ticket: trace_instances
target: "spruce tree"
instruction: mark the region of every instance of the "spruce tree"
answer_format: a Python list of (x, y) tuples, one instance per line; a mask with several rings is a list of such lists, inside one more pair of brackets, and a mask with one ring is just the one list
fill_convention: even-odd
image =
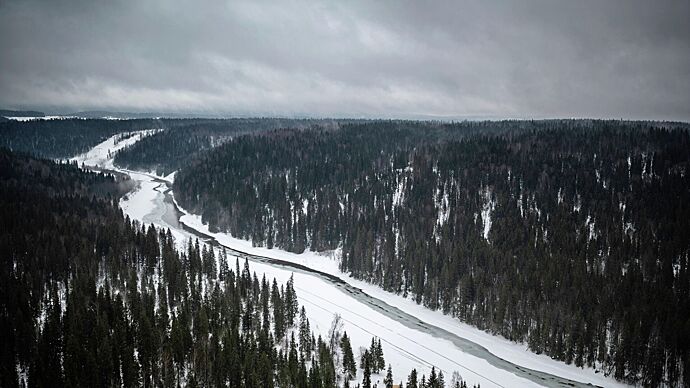
[(409, 376), (408, 377), (407, 384), (407, 388), (418, 388), (417, 376), (417, 372), (416, 369), (412, 369), (412, 370)]
[(306, 311), (303, 305), (300, 314), (299, 340), (300, 345), (300, 351), (303, 356), (308, 360), (310, 359), (312, 347), (312, 340), (310, 326), (309, 321), (306, 315)]
[(380, 338), (379, 338), (376, 344), (375, 354), (374, 359), (375, 357), (376, 367), (377, 373), (385, 368), (385, 361), (381, 344), (381, 342)]
[(428, 388), (439, 388), (439, 383), (435, 368), (433, 365), (432, 368), (429, 378), (427, 382)]
[(273, 308), (273, 315), (274, 331), (276, 340), (281, 341), (285, 333), (285, 321), (283, 300), (280, 292), (278, 288), (277, 281), (274, 279), (272, 286), (271, 295), (271, 300)]
[(392, 369), (391, 365), (389, 364), (386, 375), (383, 382), (384, 382), (385, 388), (393, 388), (393, 384)]
[(377, 342), (375, 337), (372, 337), (371, 342), (369, 349), (365, 354), (368, 359), (372, 373), (376, 373), (375, 374), (379, 372), (378, 364), (377, 351)]
[(371, 388), (371, 377), (370, 358), (368, 352), (369, 351), (365, 351), (365, 355), (363, 358), (363, 367), (362, 365), (363, 373), (363, 377), (362, 388)]
[(295, 319), (299, 311), (299, 306), (298, 302), (294, 288), (294, 274), (291, 274), (290, 278), (287, 283), (285, 294), (285, 311), (286, 323), (288, 327), (292, 327), (295, 323)]
[(340, 344), (341, 351), (343, 355), (343, 373), (345, 376), (345, 380), (348, 380), (352, 378), (356, 375), (356, 365), (349, 337), (347, 336), (347, 332), (344, 332)]

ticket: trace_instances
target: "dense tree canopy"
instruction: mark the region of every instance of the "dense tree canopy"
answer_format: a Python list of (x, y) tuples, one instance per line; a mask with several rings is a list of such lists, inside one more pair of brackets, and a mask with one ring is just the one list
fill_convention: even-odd
[[(298, 252), (337, 250), (342, 270), (513, 341), (525, 341), (532, 350), (579, 366), (592, 365), (622, 380), (649, 386), (690, 384), (690, 277), (688, 271), (690, 244), (690, 139), (687, 126), (675, 123), (569, 120), (443, 123), (439, 122), (246, 119), (228, 120), (89, 120), (1, 121), (0, 145), (51, 158), (72, 157), (114, 134), (148, 128), (166, 128), (116, 155), (118, 165), (166, 173), (180, 169), (173, 188), (178, 202), (217, 228), (262, 245)], [(353, 375), (354, 361), (334, 369), (332, 344), (313, 338), (305, 311), (297, 306), (294, 290), (232, 266), (217, 252), (190, 241), (182, 250), (169, 233), (125, 219), (116, 201), (129, 186), (127, 181), (1, 150), (0, 155), (0, 254), (0, 331), (8, 344), (1, 349), (0, 386), (15, 386), (23, 372), (32, 386), (176, 385), (260, 384), (329, 386), (336, 372)], [(375, 348), (366, 364), (369, 373), (386, 368), (376, 360)]]
[(73, 157), (90, 149), (97, 144), (116, 134), (130, 131), (154, 128), (165, 128), (166, 124), (155, 120), (112, 120), (90, 119), (53, 119), (49, 120), (33, 120), (22, 122), (10, 120), (11, 121), (0, 122), (0, 146), (15, 151), (31, 153), (37, 156), (58, 159)]
[(308, 128), (314, 126), (325, 127), (329, 128), (338, 125), (338, 121), (330, 120), (288, 119), (258, 118), (252, 119), (248, 119), (186, 120), (165, 120), (170, 130), (161, 132), (136, 143), (130, 147), (119, 152), (115, 158), (115, 163), (120, 166), (132, 169), (155, 171), (159, 174), (166, 175), (187, 165), (205, 151), (241, 135), (288, 127), (293, 128)]
[(61, 387), (208, 386), (259, 387), (292, 386), (331, 387), (335, 380), (332, 349), (320, 339), (314, 348), (307, 350), (312, 361), (309, 370), (303, 358), (296, 359), (298, 344), (284, 337), (292, 326), (288, 320), (275, 320), (277, 316), (293, 316), (298, 309), (293, 287), (277, 289), (275, 280), (271, 283), (264, 277), (260, 282), (245, 260), (243, 271), (230, 269), (227, 255), (190, 240), (183, 250), (169, 232), (126, 219), (116, 204), (122, 192), (120, 184), (110, 175), (83, 172), (74, 165), (60, 164), (16, 154), (0, 149), (0, 302), (0, 387)]
[(526, 341), (532, 350), (578, 365), (599, 366), (619, 379), (648, 385), (690, 383), (690, 325), (690, 279), (687, 268), (690, 249), (690, 138), (686, 127), (670, 123), (575, 120), (471, 122), (453, 124), (408, 122), (371, 122), (346, 125), (336, 130), (283, 130), (236, 138), (205, 154), (179, 172), (173, 189), (183, 207), (199, 213), (211, 226), (262, 245), (295, 251), (340, 249), (342, 269), (392, 291), (411, 296), (432, 309), (440, 309), (478, 327), (517, 341)]

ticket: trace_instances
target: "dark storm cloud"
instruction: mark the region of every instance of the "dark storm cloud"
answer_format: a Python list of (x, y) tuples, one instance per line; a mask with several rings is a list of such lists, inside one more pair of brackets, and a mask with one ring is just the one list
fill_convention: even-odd
[(58, 107), (69, 109), (153, 110), (234, 113), (409, 117), (421, 116), (562, 117), (605, 117), (690, 119), (690, 1), (566, 1), (330, 2), (277, 1), (273, 2), (173, 1), (12, 1), (0, 1), (0, 105), (12, 107)]

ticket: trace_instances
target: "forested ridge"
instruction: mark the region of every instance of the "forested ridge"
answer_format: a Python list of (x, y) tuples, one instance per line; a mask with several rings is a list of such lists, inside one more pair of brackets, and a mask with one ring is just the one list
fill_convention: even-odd
[(688, 270), (690, 243), (690, 138), (683, 124), (585, 120), (464, 122), (460, 123), (379, 122), (345, 125), (336, 130), (282, 130), (235, 138), (203, 155), (178, 172), (174, 186), (175, 196), (183, 207), (199, 213), (211, 226), (263, 245), (295, 251), (339, 249), (342, 270), (436, 309), (440, 309), (478, 327), (516, 341), (526, 341), (532, 350), (580, 366), (594, 366), (618, 379), (647, 386), (690, 384), (690, 280)]
[[(340, 122), (335, 120), (260, 118), (238, 118), (236, 119), (197, 119), (183, 125), (170, 126), (170, 130), (164, 131), (142, 140), (129, 147), (118, 152), (114, 160), (115, 164), (129, 169), (153, 171), (160, 175), (166, 175), (188, 165), (205, 151), (221, 144), (237, 136), (282, 128), (308, 128), (312, 127), (329, 128), (337, 126)], [(179, 124), (185, 121), (170, 121)]]
[(14, 110), (0, 109), (0, 116), (7, 117), (42, 117), (46, 115), (43, 112), (35, 111), (18, 110)]
[[(131, 167), (166, 172), (181, 167), (173, 188), (180, 205), (201, 214), (211, 226), (264, 245), (295, 251), (337, 249), (343, 270), (512, 341), (525, 341), (533, 351), (579, 365), (591, 365), (621, 380), (646, 386), (689, 385), (690, 311), (688, 252), (690, 241), (689, 142), (686, 124), (674, 123), (569, 120), (482, 122), (347, 121), (304, 125), (257, 123), (241, 128), (217, 119), (156, 121), (62, 120), (0, 123), (3, 144), (42, 156), (65, 158), (84, 151), (113, 134), (154, 127), (166, 128), (167, 139), (150, 137), (152, 153), (131, 146), (120, 155), (133, 158)], [(260, 350), (251, 361), (241, 360), (239, 376), (207, 367), (198, 357), (195, 319), (203, 310), (209, 320), (209, 350), (218, 345), (214, 357), (222, 357), (225, 343), (209, 317), (215, 284), (223, 296), (241, 289), (244, 270), (217, 269), (213, 278), (210, 251), (192, 244), (177, 250), (168, 233), (125, 220), (115, 204), (129, 184), (106, 175), (86, 174), (71, 165), (37, 160), (2, 150), (2, 177), (2, 330), (10, 345), (3, 348), (2, 386), (13, 386), (20, 378), (36, 386), (45, 385), (37, 370), (63, 385), (133, 385), (178, 383), (213, 385), (246, 380), (260, 358)], [(262, 329), (289, 365), (290, 345), (278, 346), (271, 283), (268, 279), (270, 325), (245, 330), (243, 316), (252, 314), (253, 322), (263, 322), (262, 281), (249, 275), (254, 293), (240, 294), (239, 342), (258, 350)], [(275, 385), (294, 377), (325, 386), (322, 364), (317, 360), (318, 374), (311, 374), (312, 362), (306, 361), (302, 375), (300, 341), (295, 339), (298, 373), (282, 372), (279, 356), (270, 356)], [(180, 357), (168, 361), (175, 326), (193, 338)], [(67, 324), (74, 314), (99, 316), (83, 335), (81, 324)], [(112, 369), (76, 365), (83, 357), (93, 358)], [(167, 299), (168, 327), (161, 323), (160, 300)], [(154, 334), (146, 338), (139, 326), (147, 320)], [(121, 316), (93, 314), (93, 310), (124, 311)], [(147, 338), (154, 338), (150, 353), (140, 353)], [(112, 347), (111, 365), (101, 347)], [(184, 133), (202, 140), (186, 144)], [(163, 260), (172, 248), (177, 260)], [(220, 275), (233, 273), (235, 284)], [(153, 235), (160, 255), (154, 256)], [(73, 348), (65, 346), (71, 334)], [(321, 361), (316, 350), (310, 356)]]
[[(116, 205), (125, 189), (110, 175), (83, 172), (74, 164), (57, 164), (0, 149), (0, 259), (0, 334), (4, 341), (0, 349), (0, 387), (55, 387), (214, 386), (249, 387), (334, 387), (337, 381), (353, 378), (356, 368), (347, 333), (335, 332), (326, 341), (312, 332), (303, 306), (300, 311), (292, 279), (283, 285), (250, 272), (248, 262), (230, 261), (226, 254), (189, 240), (183, 250), (168, 231), (130, 221)], [(376, 372), (383, 362), (379, 340), (377, 358), (366, 358), (364, 378), (370, 378), (369, 362), (376, 362)]]
[(119, 153), (116, 158), (116, 164), (132, 169), (151, 170), (169, 173), (186, 165), (202, 151), (219, 144), (231, 137), (252, 132), (285, 127), (306, 128), (315, 125), (326, 127), (336, 125), (336, 120), (280, 119), (267, 118), (245, 119), (133, 119), (119, 120), (72, 118), (57, 118), (48, 120), (15, 121), (11, 120), (0, 121), (0, 147), (4, 147), (16, 152), (26, 152), (36, 156), (56, 159), (72, 157), (87, 151), (99, 143), (116, 134), (147, 129), (166, 129), (156, 134), (152, 139), (147, 139)]
[(33, 120), (22, 122), (10, 120), (0, 123), (0, 147), (4, 147), (16, 152), (26, 152), (37, 156), (56, 159), (72, 157), (90, 150), (94, 146), (112, 136), (119, 133), (156, 128), (164, 128), (166, 124), (156, 120), (111, 120), (89, 119), (53, 119), (49, 120)]

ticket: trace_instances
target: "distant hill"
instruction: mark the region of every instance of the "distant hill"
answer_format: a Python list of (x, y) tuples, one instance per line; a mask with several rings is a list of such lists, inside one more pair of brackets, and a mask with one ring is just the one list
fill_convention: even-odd
[(157, 117), (150, 113), (140, 113), (122, 112), (100, 111), (82, 111), (80, 112), (70, 113), (66, 116), (73, 116), (83, 118), (114, 118), (121, 119), (142, 118), (146, 118)]
[(0, 109), (0, 116), (7, 117), (42, 117), (46, 115), (42, 112), (36, 111), (26, 111), (8, 110)]
[(124, 112), (99, 110), (93, 111), (82, 111), (65, 114), (65, 116), (70, 116), (84, 118), (101, 118), (124, 119), (162, 118), (180, 119), (189, 118), (221, 119), (230, 118), (278, 118), (301, 119), (308, 119), (314, 117), (306, 113), (284, 116), (277, 114), (270, 114), (258, 112), (195, 112), (191, 111), (171, 112)]
[(66, 116), (73, 116), (83, 118), (102, 118), (125, 119), (163, 118), (208, 118), (212, 117), (215, 118), (219, 116), (187, 113), (179, 113), (147, 112), (124, 112), (102, 111), (80, 111), (82, 112), (71, 113)]

